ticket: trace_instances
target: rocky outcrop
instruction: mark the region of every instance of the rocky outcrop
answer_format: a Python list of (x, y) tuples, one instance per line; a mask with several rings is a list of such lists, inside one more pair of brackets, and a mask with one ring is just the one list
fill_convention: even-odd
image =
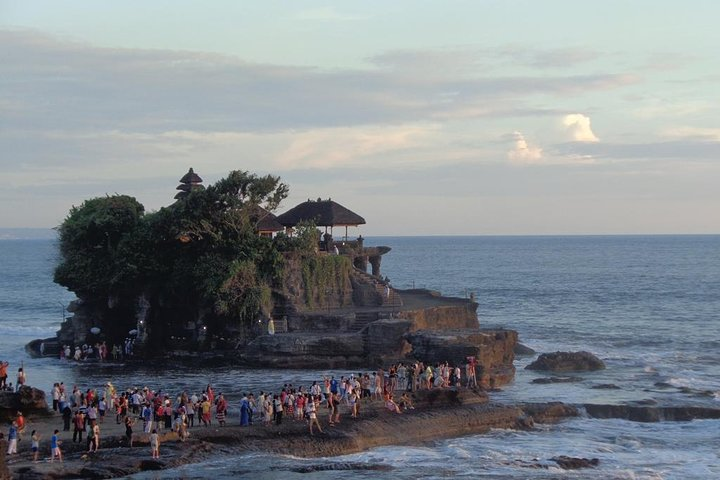
[(447, 361), (454, 365), (465, 365), (468, 357), (473, 356), (477, 361), (477, 377), (480, 384), (485, 388), (492, 388), (506, 384), (513, 380), (515, 372), (513, 350), (517, 340), (517, 332), (509, 330), (454, 330), (445, 332), (427, 331), (418, 331), (409, 333), (406, 337), (412, 347), (410, 356), (424, 362), (433, 364)]
[(577, 371), (591, 371), (604, 369), (605, 365), (600, 359), (591, 353), (584, 351), (578, 352), (566, 352), (544, 353), (539, 356), (540, 357), (525, 368), (531, 370), (560, 372)]
[(7, 421), (13, 419), (16, 415), (18, 411), (22, 411), (24, 415), (43, 413), (47, 413), (48, 407), (45, 397), (45, 393), (41, 390), (27, 386), (22, 386), (18, 392), (8, 392), (4, 391), (0, 392), (0, 421)]
[(546, 377), (534, 379), (531, 383), (538, 384), (544, 384), (565, 383), (573, 383), (578, 382), (584, 380), (580, 377), (573, 377), (569, 376), (557, 377), (554, 376), (550, 377)]
[[(160, 470), (205, 460), (213, 454), (231, 455), (237, 452), (259, 451), (292, 455), (306, 458), (345, 455), (385, 445), (416, 445), (439, 439), (484, 433), (496, 428), (527, 429), (523, 420), (533, 415), (538, 423), (548, 419), (554, 421), (563, 413), (571, 415), (575, 413), (571, 407), (563, 408), (562, 404), (535, 404), (527, 406), (507, 406), (490, 404), (485, 392), (454, 388), (426, 390), (413, 393), (416, 409), (397, 414), (388, 411), (381, 402), (362, 403), (360, 418), (329, 428), (323, 426), (324, 434), (311, 437), (304, 422), (284, 422), (279, 426), (265, 427), (257, 425), (253, 427), (241, 427), (234, 423), (223, 428), (193, 429), (191, 438), (184, 443), (177, 442), (175, 433), (164, 434), (162, 440), (162, 459), (150, 460), (145, 454), (137, 455), (138, 449), (121, 448), (121, 437), (103, 436), (99, 453), (84, 456), (84, 444), (65, 443), (64, 447), (65, 461), (62, 467), (62, 478), (110, 478), (127, 476), (143, 470)], [(49, 463), (33, 464), (29, 458), (11, 465), (13, 478), (56, 478), (57, 468)], [(148, 439), (140, 435), (135, 442), (139, 448), (145, 448)]]
[(518, 342), (514, 348), (514, 352), (516, 356), (532, 356), (536, 354), (535, 350), (523, 344), (519, 343)]
[(562, 469), (569, 470), (588, 468), (596, 467), (599, 463), (599, 459), (596, 458), (590, 459), (585, 458), (571, 457), (563, 455), (562, 456), (554, 457), (549, 460), (556, 462)]
[(627, 405), (586, 404), (582, 406), (590, 417), (603, 419), (614, 418), (622, 419), (639, 422), (682, 421), (688, 421), (696, 419), (720, 419), (720, 408), (714, 407), (698, 407), (688, 406), (668, 407), (649, 405)]

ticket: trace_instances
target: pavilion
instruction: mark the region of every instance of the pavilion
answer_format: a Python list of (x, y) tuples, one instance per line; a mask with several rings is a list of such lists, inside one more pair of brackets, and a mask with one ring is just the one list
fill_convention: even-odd
[(348, 227), (357, 227), (367, 222), (362, 217), (345, 207), (330, 199), (324, 200), (319, 198), (315, 201), (309, 200), (298, 205), (277, 217), (277, 221), (288, 229), (295, 227), (299, 223), (304, 222), (312, 222), (319, 227), (325, 227), (325, 232), (327, 235), (329, 227), (331, 236), (334, 227), (345, 227), (344, 241), (348, 241)]

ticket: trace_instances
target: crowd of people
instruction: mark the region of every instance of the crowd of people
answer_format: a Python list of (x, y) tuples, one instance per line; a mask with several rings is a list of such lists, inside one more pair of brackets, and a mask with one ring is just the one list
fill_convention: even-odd
[[(326, 376), (305, 386), (284, 385), (275, 392), (243, 393), (233, 413), (242, 428), (258, 423), (266, 428), (286, 422), (305, 422), (311, 435), (324, 432), (320, 419), (327, 414), (326, 429), (341, 422), (341, 411), (352, 418), (360, 418), (367, 406), (374, 403), (392, 414), (401, 414), (414, 408), (412, 393), (419, 390), (477, 385), (474, 359), (469, 359), (464, 369), (444, 363), (426, 365), (421, 362), (406, 365), (401, 363), (377, 371), (339, 376)], [(125, 429), (124, 444), (131, 449), (136, 433), (136, 426), (150, 446), (153, 458), (160, 458), (160, 434), (174, 432), (180, 441), (185, 441), (194, 427), (226, 426), (230, 405), (222, 392), (216, 392), (210, 383), (198, 393), (181, 392), (173, 395), (161, 389), (130, 388), (120, 391), (110, 381), (100, 388), (81, 388), (76, 385), (68, 390), (62, 381), (53, 385), (51, 392), (53, 410), (62, 420), (62, 432), (72, 432), (72, 443), (84, 443), (88, 455), (97, 452), (101, 445), (101, 426), (105, 421), (113, 422)], [(25, 431), (25, 421), (20, 411), (10, 429), (8, 455), (17, 454), (17, 441)], [(60, 430), (55, 430), (51, 438), (51, 461), (62, 460), (60, 445)], [(31, 434), (31, 447), (34, 460), (37, 461), (41, 437), (34, 429)]]
[[(109, 348), (105, 341), (92, 344), (88, 344), (78, 345), (73, 348), (71, 345), (63, 345), (60, 349), (60, 360), (73, 360), (78, 361), (95, 360), (103, 362), (108, 360), (119, 361), (133, 356), (136, 338), (134, 337), (129, 337), (124, 340), (122, 345), (116, 344)], [(40, 344), (40, 354), (44, 355), (44, 344)]]

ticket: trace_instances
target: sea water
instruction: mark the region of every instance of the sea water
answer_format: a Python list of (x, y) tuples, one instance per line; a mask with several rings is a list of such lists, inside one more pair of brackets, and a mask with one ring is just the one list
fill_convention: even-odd
[[(574, 384), (535, 384), (531, 381), (543, 375), (523, 369), (533, 358), (518, 358), (516, 381), (491, 396), (499, 402), (560, 400), (572, 403), (621, 403), (648, 399), (663, 405), (699, 405), (720, 407), (720, 236), (631, 236), (549, 237), (390, 237), (366, 238), (366, 245), (389, 245), (393, 250), (383, 258), (382, 271), (396, 288), (427, 288), (452, 296), (475, 296), (481, 326), (517, 329), (522, 342), (538, 351), (589, 350), (606, 361), (607, 370), (581, 374)], [(219, 456), (199, 466), (190, 465), (170, 471), (141, 474), (135, 478), (309, 478), (295, 469), (311, 465), (334, 465), (352, 470), (313, 472), (312, 478), (403, 478), (620, 479), (720, 479), (720, 420), (644, 423), (582, 417), (524, 432), (498, 430), (482, 435), (437, 441), (420, 447), (392, 446), (335, 458), (307, 459), (261, 454)], [(130, 371), (119, 365), (102, 366), (65, 363), (52, 358), (30, 359), (22, 349), (29, 340), (54, 335), (74, 295), (51, 281), (57, 258), (56, 241), (48, 235), (41, 239), (13, 239), (0, 237), (0, 358), (10, 361), (10, 382), (19, 365), (26, 367), (29, 383), (47, 391), (57, 381), (89, 387), (113, 380), (117, 385), (163, 387), (168, 390), (201, 389), (209, 382), (229, 396), (231, 405), (242, 391), (276, 390), (282, 383), (306, 384), (330, 372), (254, 370), (229, 367), (168, 369), (161, 365), (151, 365)], [(549, 458), (561, 455), (600, 459), (599, 467), (575, 472), (560, 470)], [(352, 468), (362, 464), (390, 466), (389, 472)], [(603, 384), (614, 384), (616, 389), (591, 388)]]

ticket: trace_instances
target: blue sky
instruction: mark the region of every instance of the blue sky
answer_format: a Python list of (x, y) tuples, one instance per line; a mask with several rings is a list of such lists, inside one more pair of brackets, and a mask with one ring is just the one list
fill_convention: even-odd
[(663, 2), (491, 1), (365, 1), (361, 2), (267, 1), (0, 1), (0, 163), (6, 183), (0, 193), (0, 227), (51, 227), (60, 223), (70, 207), (90, 197), (115, 193), (135, 195), (150, 211), (171, 203), (177, 180), (192, 166), (209, 184), (235, 169), (280, 175), (292, 189), (280, 212), (307, 198), (330, 197), (366, 217), (362, 234), (543, 234), (720, 233), (720, 63), (718, 59), (720, 5), (710, 1)]

